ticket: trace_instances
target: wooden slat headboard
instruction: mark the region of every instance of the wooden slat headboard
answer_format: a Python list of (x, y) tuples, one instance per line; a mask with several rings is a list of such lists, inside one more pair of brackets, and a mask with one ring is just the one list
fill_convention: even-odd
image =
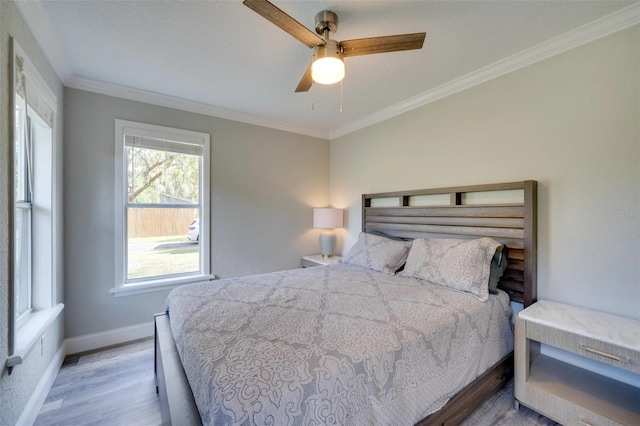
[[(377, 231), (392, 236), (406, 238), (470, 238), (490, 237), (508, 246), (508, 267), (501, 279), (498, 287), (507, 292), (513, 301), (523, 303), (525, 307), (535, 302), (537, 289), (537, 181), (529, 181), (482, 185), (371, 194), (362, 194), (363, 216), (363, 232)], [(523, 193), (515, 203), (501, 204), (464, 204), (469, 195), (489, 195), (498, 191), (515, 191)], [(440, 202), (436, 205), (415, 205), (413, 200), (423, 196), (435, 196)], [(375, 206), (377, 199), (398, 199), (397, 206)], [(441, 201), (443, 196), (448, 199), (448, 203), (443, 205)]]

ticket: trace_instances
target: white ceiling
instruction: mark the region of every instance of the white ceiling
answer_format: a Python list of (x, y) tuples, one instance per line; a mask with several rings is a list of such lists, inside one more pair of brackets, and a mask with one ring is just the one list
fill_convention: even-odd
[(153, 94), (166, 95), (159, 104), (183, 99), (187, 109), (205, 111), (208, 105), (213, 114), (327, 138), (331, 138), (457, 90), (600, 36), (603, 25), (612, 33), (623, 19), (627, 26), (640, 22), (637, 1), (308, 1), (272, 0), (274, 4), (312, 30), (315, 13), (327, 8), (339, 16), (339, 28), (333, 38), (339, 40), (426, 31), (424, 49), (346, 58), (346, 77), (343, 83), (343, 114), (339, 113), (340, 85), (324, 86), (315, 84), (309, 93), (293, 93), (310, 60), (313, 51), (242, 4), (242, 0), (216, 1), (107, 1), (33, 0), (19, 8), (66, 85), (110, 93), (129, 93), (130, 97), (154, 100)]

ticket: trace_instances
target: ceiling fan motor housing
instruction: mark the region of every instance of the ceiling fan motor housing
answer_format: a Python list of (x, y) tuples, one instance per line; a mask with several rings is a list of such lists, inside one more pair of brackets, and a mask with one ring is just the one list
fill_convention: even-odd
[(315, 19), (315, 28), (316, 32), (320, 35), (325, 36), (325, 31), (329, 32), (329, 36), (333, 35), (337, 30), (338, 23), (338, 19), (337, 15), (333, 12), (328, 10), (324, 10), (316, 14)]
[(340, 60), (344, 60), (344, 56), (340, 44), (335, 40), (326, 40), (326, 45), (320, 45), (315, 47), (315, 59), (325, 58), (326, 57), (339, 58)]

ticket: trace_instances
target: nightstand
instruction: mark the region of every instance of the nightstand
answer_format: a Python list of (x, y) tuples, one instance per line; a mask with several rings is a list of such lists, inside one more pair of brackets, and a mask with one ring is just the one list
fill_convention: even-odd
[(550, 301), (539, 301), (520, 312), (516, 317), (515, 332), (515, 391), (516, 405), (520, 403), (560, 423), (570, 425), (640, 425), (640, 389), (542, 354), (540, 350), (541, 343), (634, 373), (640, 373), (640, 321)]
[(334, 255), (333, 257), (329, 258), (325, 258), (321, 255), (310, 255), (302, 257), (302, 267), (304, 268), (316, 266), (331, 265), (339, 263), (342, 258), (343, 257)]

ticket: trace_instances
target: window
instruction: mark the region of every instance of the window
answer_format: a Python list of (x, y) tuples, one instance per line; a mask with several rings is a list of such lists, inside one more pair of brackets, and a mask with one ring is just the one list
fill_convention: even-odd
[(116, 120), (116, 224), (116, 284), (112, 292), (117, 295), (138, 293), (210, 278), (209, 233), (209, 134), (121, 120)]
[(31, 184), (33, 180), (31, 176), (33, 171), (31, 154), (33, 145), (31, 126), (31, 118), (27, 115), (25, 99), (16, 93), (14, 139), (14, 265), (14, 281), (15, 309), (16, 318), (19, 319), (28, 314), (32, 307), (32, 191)]
[(13, 107), (12, 112), (13, 148), (11, 152), (12, 176), (13, 186), (11, 195), (13, 204), (12, 217), (13, 228), (11, 244), (12, 262), (10, 272), (12, 287), (9, 345), (10, 356), (6, 365), (10, 368), (21, 363), (24, 356), (63, 309), (63, 304), (56, 304), (56, 265), (59, 261), (55, 256), (53, 249), (56, 245), (56, 213), (54, 206), (56, 191), (54, 123), (57, 109), (57, 99), (17, 43), (12, 42), (13, 75)]

